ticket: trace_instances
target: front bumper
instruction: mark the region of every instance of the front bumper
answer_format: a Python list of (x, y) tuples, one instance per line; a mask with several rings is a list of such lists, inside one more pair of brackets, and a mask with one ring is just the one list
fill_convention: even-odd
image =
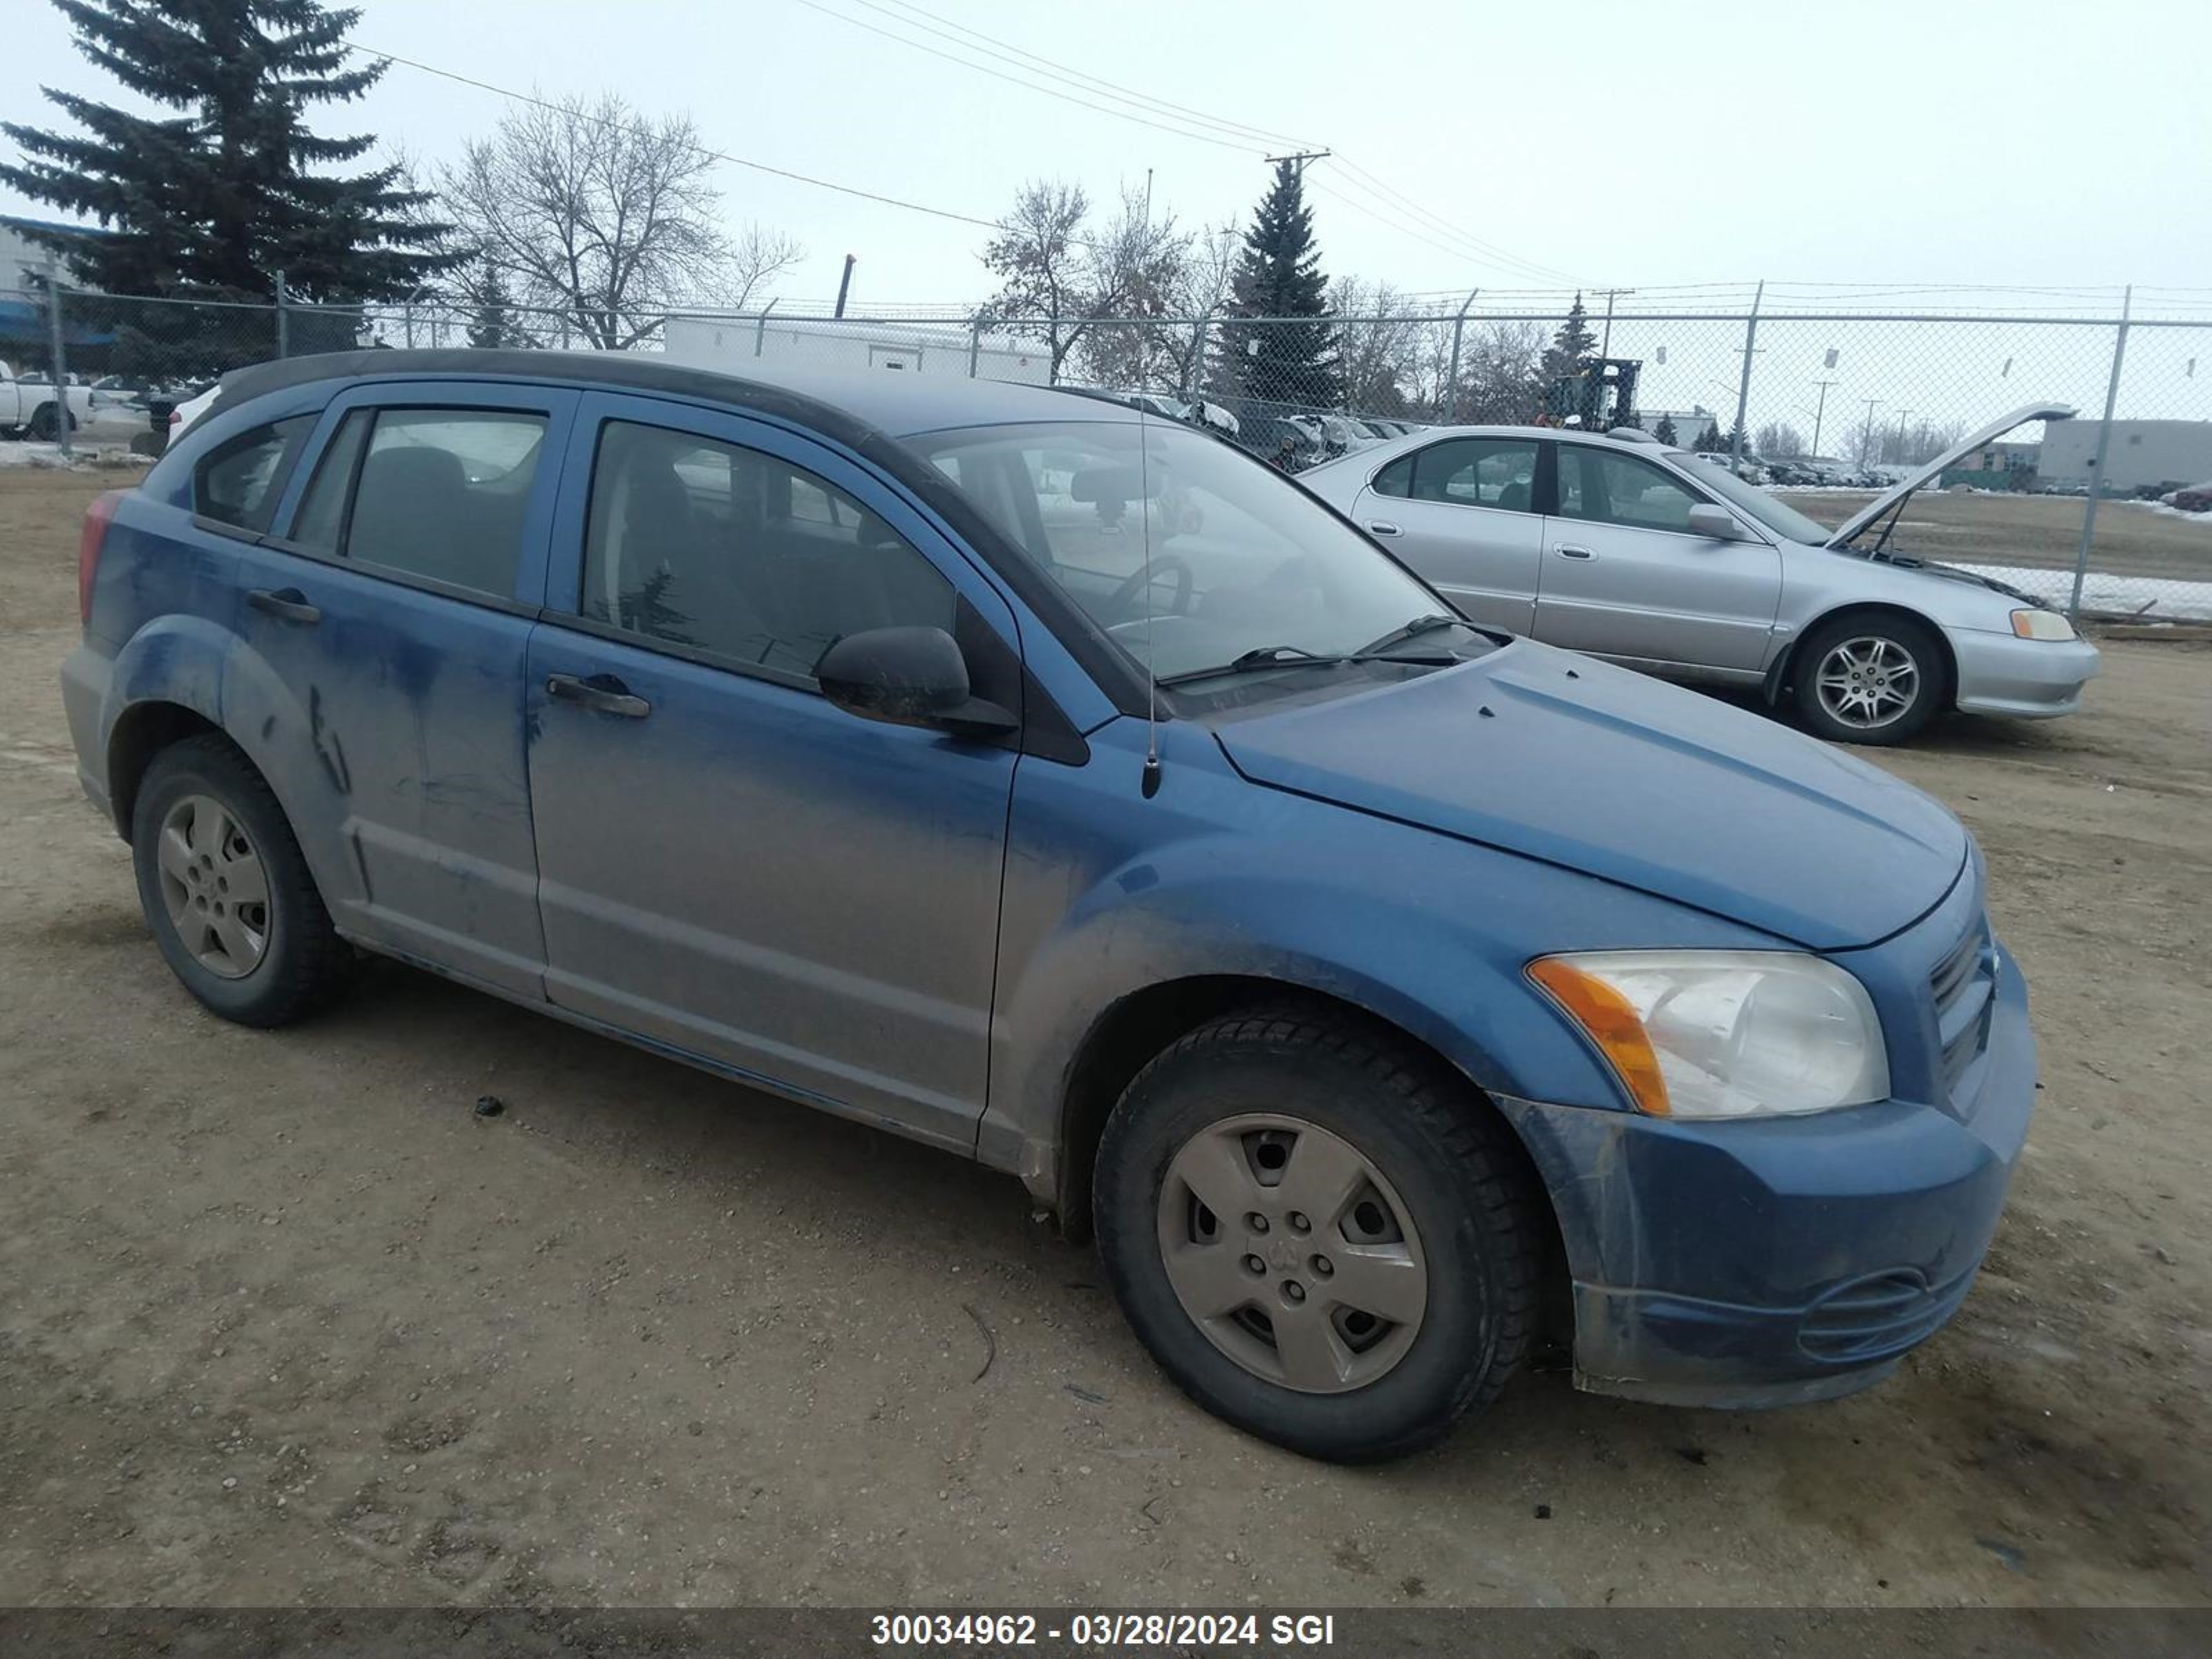
[(1987, 1041), (1971, 1097), (1945, 1109), (1899, 1099), (1804, 1117), (1694, 1125), (1619, 1111), (1501, 1098), (1553, 1195), (1573, 1279), (1576, 1382), (1592, 1391), (1668, 1403), (1742, 1408), (1798, 1403), (1848, 1394), (1887, 1376), (1904, 1353), (1940, 1328), (1963, 1299), (1993, 1234), (2033, 1106), (2036, 1062), (2023, 980), (2002, 947)]
[(2038, 641), (1979, 630), (1955, 629), (1946, 631), (1957, 664), (1956, 708), (1966, 713), (2022, 718), (2049, 718), (2072, 713), (2080, 708), (2083, 686), (2100, 671), (2097, 647), (2085, 641)]

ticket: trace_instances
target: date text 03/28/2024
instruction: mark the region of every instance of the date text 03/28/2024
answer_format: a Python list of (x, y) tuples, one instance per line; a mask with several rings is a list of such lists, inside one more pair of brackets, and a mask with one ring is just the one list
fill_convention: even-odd
[(1023, 1646), (1049, 1639), (1085, 1647), (1245, 1647), (1267, 1644), (1275, 1647), (1329, 1647), (1335, 1640), (1334, 1613), (1271, 1614), (1158, 1611), (1085, 1613), (1054, 1618), (1029, 1613), (876, 1613), (871, 1618), (870, 1640), (881, 1648), (956, 1648), (972, 1645)]

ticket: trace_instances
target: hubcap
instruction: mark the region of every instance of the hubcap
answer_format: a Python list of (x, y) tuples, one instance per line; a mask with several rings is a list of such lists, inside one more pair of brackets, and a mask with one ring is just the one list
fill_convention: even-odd
[(205, 969), (222, 978), (240, 978), (252, 972), (265, 954), (270, 930), (270, 905), (266, 870), (236, 817), (219, 802), (202, 794), (181, 798), (167, 813), (159, 833), (155, 853), (160, 887), (170, 923), (187, 952)]
[(1167, 1277), (1182, 1308), (1216, 1347), (1252, 1374), (1304, 1393), (1338, 1393), (1370, 1385), (1401, 1363), (1419, 1331), (1426, 1306), (1427, 1275), (1420, 1240), (1406, 1206), (1375, 1164), (1340, 1136), (1304, 1120), (1270, 1113), (1230, 1118), (1200, 1131), (1170, 1163), (1159, 1199), (1158, 1234)]
[(1816, 690), (1824, 710), (1840, 723), (1861, 730), (1876, 729), (1896, 721), (1913, 704), (1920, 685), (1920, 667), (1911, 653), (1893, 639), (1866, 635), (1838, 643), (1821, 660), (1816, 674)]

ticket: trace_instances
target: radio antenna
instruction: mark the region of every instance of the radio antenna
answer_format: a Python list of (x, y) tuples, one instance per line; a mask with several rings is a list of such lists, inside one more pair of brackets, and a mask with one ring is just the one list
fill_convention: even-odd
[(1139, 510), (1144, 603), (1146, 672), (1147, 685), (1147, 748), (1141, 776), (1141, 794), (1148, 800), (1157, 794), (1160, 785), (1160, 761), (1158, 745), (1158, 679), (1153, 654), (1152, 623), (1153, 598), (1151, 538), (1151, 497), (1149, 489), (1146, 412), (1140, 402), (1136, 407), (1139, 457)]

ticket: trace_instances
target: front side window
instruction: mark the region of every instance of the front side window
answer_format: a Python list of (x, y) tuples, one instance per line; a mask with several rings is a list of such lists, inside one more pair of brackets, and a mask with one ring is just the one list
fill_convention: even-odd
[(1559, 447), (1559, 514), (1562, 517), (1638, 528), (1686, 533), (1688, 511), (1705, 500), (1668, 472), (1638, 458), (1581, 444), (1562, 443)]
[(950, 580), (884, 521), (835, 485), (789, 462), (759, 451), (696, 435), (622, 421), (604, 427), (593, 471), (580, 614), (596, 622), (736, 660), (810, 678), (828, 647), (850, 634), (897, 625), (954, 629), (957, 599)]
[(266, 528), (295, 456), (315, 425), (315, 416), (302, 415), (251, 429), (220, 445), (196, 465), (193, 475), (193, 512), (201, 517), (257, 532)]
[(1229, 665), (1249, 651), (1337, 656), (1358, 652), (1415, 619), (1449, 610), (1435, 594), (1297, 487), (1226, 444), (1176, 424), (1146, 425), (1120, 422), (1040, 422), (941, 431), (908, 439), (907, 445), (953, 483), (982, 514), (1137, 662), (1164, 678)]
[(543, 415), (491, 410), (380, 409), (349, 412), (325, 450), (295, 519), (291, 541), (305, 549), (501, 598), (513, 595), (529, 499), (547, 425)]

